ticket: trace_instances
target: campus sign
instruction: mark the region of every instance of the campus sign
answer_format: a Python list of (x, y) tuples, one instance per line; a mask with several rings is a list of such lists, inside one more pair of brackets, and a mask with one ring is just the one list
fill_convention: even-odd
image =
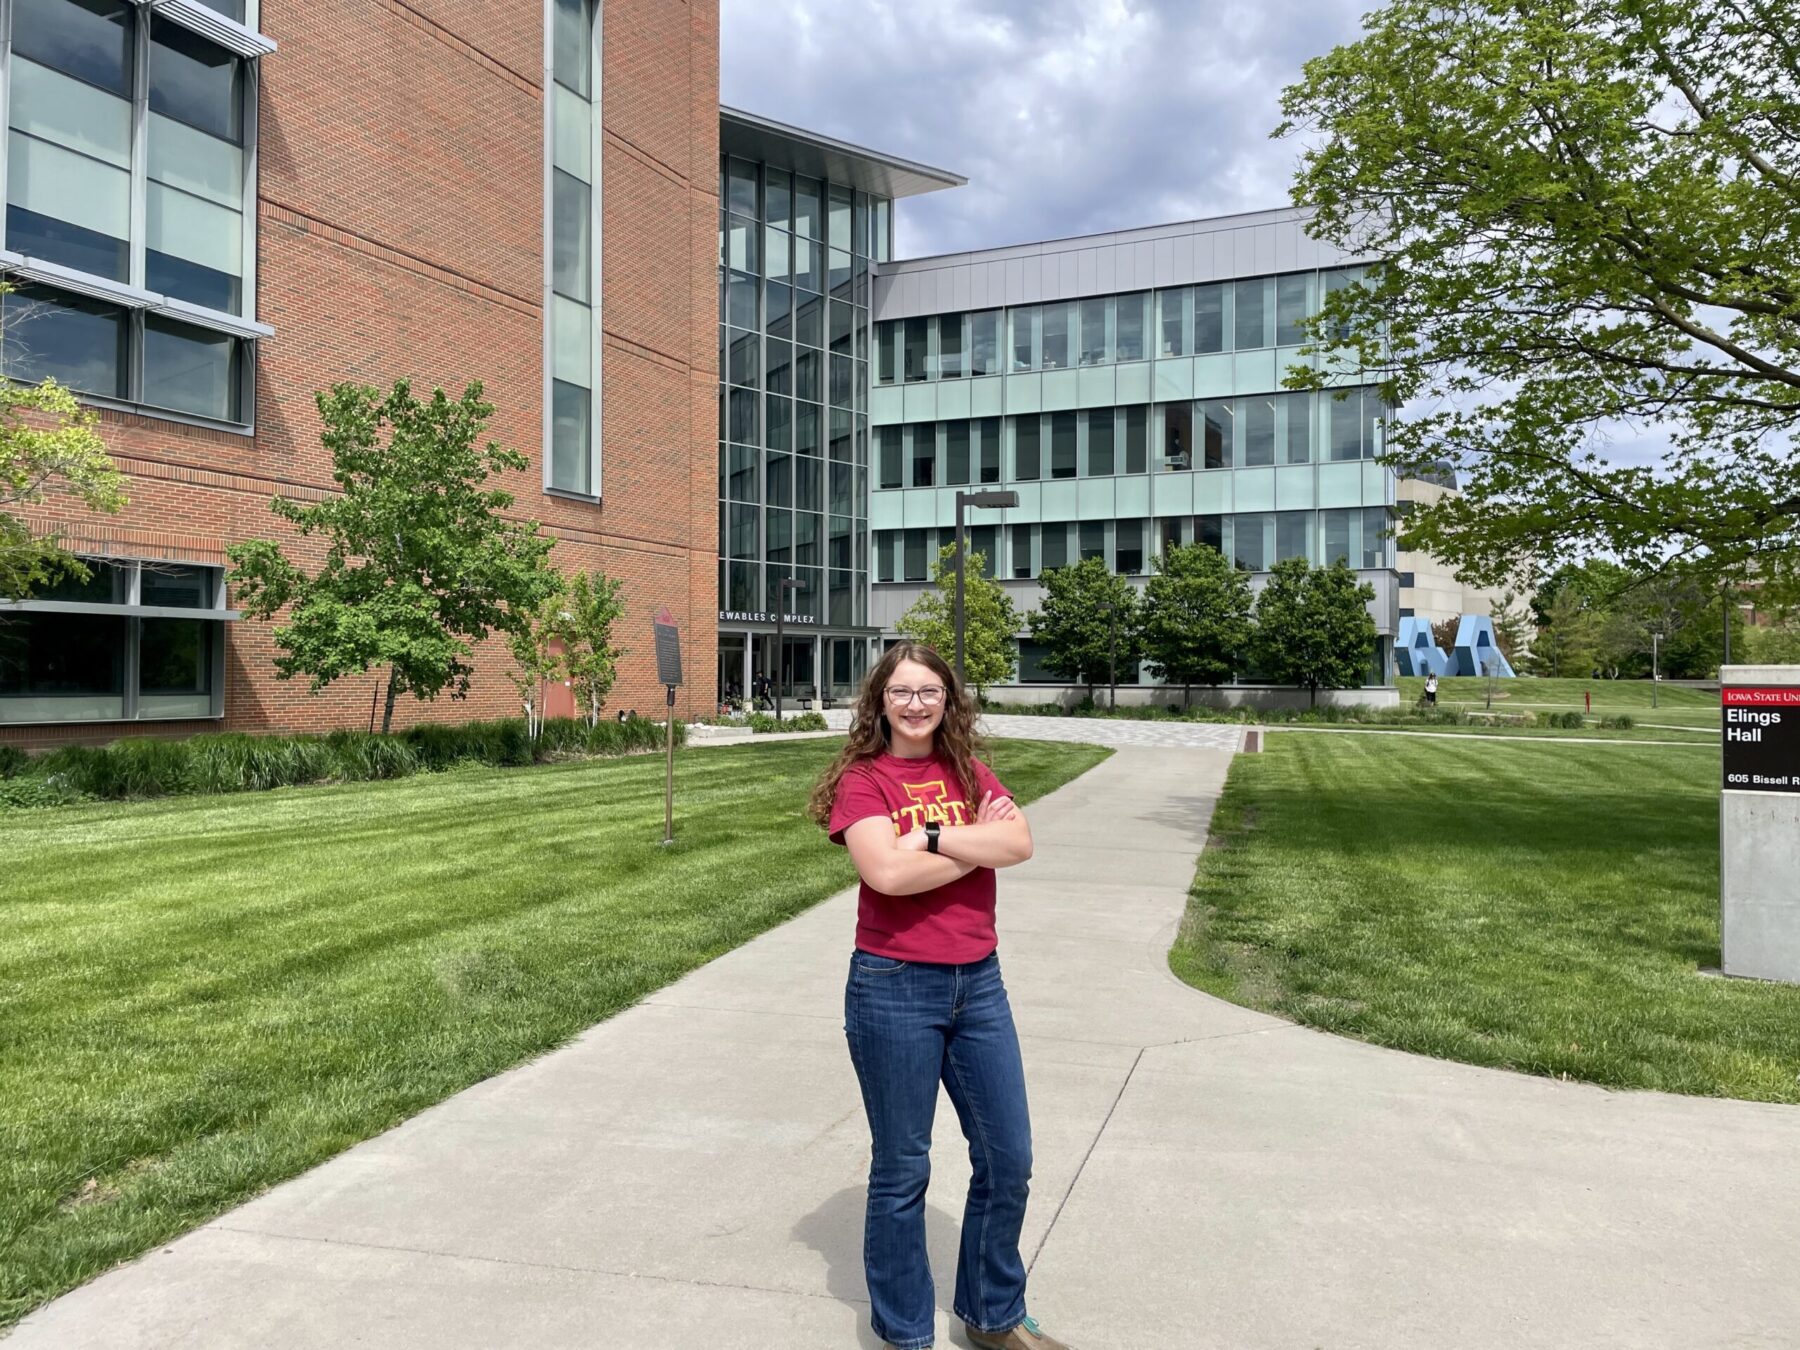
[(1738, 791), (1800, 793), (1800, 687), (1740, 687), (1722, 689), (1724, 788)]
[[(718, 616), (721, 622), (772, 624), (777, 623), (777, 616), (772, 612), (749, 611), (730, 611), (721, 609)], [(786, 625), (817, 625), (818, 621), (816, 616), (787, 613), (780, 617)]]

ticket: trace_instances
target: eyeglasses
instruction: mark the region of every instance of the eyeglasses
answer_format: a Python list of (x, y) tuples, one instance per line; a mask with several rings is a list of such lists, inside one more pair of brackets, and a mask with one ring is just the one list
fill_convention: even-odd
[(902, 686), (892, 686), (885, 690), (887, 701), (892, 705), (899, 707), (908, 706), (916, 695), (922, 705), (926, 707), (934, 707), (940, 705), (945, 698), (946, 690), (943, 686), (929, 685), (916, 690)]

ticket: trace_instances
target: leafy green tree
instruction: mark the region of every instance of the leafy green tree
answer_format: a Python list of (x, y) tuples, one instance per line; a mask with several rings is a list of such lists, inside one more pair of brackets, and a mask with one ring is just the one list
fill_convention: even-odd
[(1304, 558), (1288, 558), (1276, 564), (1256, 603), (1252, 651), (1257, 667), (1273, 681), (1309, 689), (1311, 705), (1316, 706), (1318, 690), (1360, 687), (1366, 680), (1379, 635), (1367, 606), (1374, 600), (1373, 586), (1360, 582), (1343, 561), (1314, 570)]
[(1574, 589), (1564, 589), (1556, 594), (1550, 603), (1532, 649), (1532, 673), (1554, 677), (1584, 678), (1592, 673), (1598, 654), (1597, 621), (1595, 615)]
[(1185, 707), (1194, 684), (1215, 686), (1231, 678), (1242, 667), (1250, 648), (1252, 603), (1248, 576), (1210, 545), (1196, 544), (1169, 548), (1152, 562), (1155, 570), (1143, 594), (1142, 639), (1148, 668), (1161, 682), (1183, 685)]
[(1784, 624), (1749, 630), (1745, 638), (1746, 663), (1783, 665), (1800, 665), (1800, 625)]
[[(1402, 472), (1447, 462), (1465, 488), (1408, 519), (1403, 547), (1428, 550), (1480, 584), (1500, 584), (1520, 558), (1602, 551), (1642, 575), (1683, 554), (1720, 573), (1793, 571), (1800, 509), (1800, 321), (1800, 126), (1794, 5), (1764, 0), (1389, 1), (1364, 19), (1364, 37), (1313, 60), (1283, 98), (1284, 132), (1306, 138), (1294, 200), (1315, 210), (1312, 232), (1377, 263), (1365, 281), (1332, 290), (1313, 331), (1327, 353), (1319, 371), (1289, 373), (1294, 387), (1322, 386), (1333, 372), (1362, 370), (1393, 405), (1423, 408), (1391, 429), (1386, 448)], [(1613, 455), (1609, 441), (1622, 423), (1667, 434), (1667, 451), (1643, 458)]]
[[(116, 513), (124, 506), (123, 479), (111, 460), (98, 433), (98, 414), (81, 406), (73, 393), (50, 379), (31, 386), (0, 378), (0, 597), (25, 600), (37, 588), (69, 575), (84, 581), (91, 575), (84, 564), (62, 547), (58, 535), (35, 533), (19, 512), (54, 496), (76, 501), (97, 512)], [(17, 301), (5, 300), (0, 316), (0, 372), (12, 372), (23, 339), (20, 330), (29, 323), (30, 309), (20, 310)], [(0, 282), (0, 298), (13, 294), (13, 288)]]
[(1090, 700), (1095, 684), (1107, 681), (1113, 668), (1133, 669), (1139, 657), (1140, 604), (1137, 590), (1127, 579), (1112, 572), (1101, 558), (1087, 558), (1068, 566), (1045, 571), (1040, 578), (1044, 593), (1040, 608), (1025, 617), (1032, 638), (1046, 649), (1042, 663), (1049, 672), (1087, 685)]
[(625, 650), (614, 643), (613, 626), (624, 613), (623, 580), (597, 573), (578, 573), (559, 600), (552, 634), (560, 640), (562, 663), (568, 674), (577, 699), (591, 727), (598, 723), (602, 707), (617, 679), (618, 663)]
[(1530, 642), (1530, 625), (1525, 606), (1516, 591), (1507, 588), (1495, 601), (1491, 617), (1494, 628), (1496, 644), (1509, 663), (1516, 669), (1520, 668)]
[(563, 647), (556, 639), (565, 601), (564, 592), (557, 590), (532, 612), (521, 615), (520, 621), (507, 635), (507, 642), (516, 663), (508, 677), (518, 691), (527, 723), (527, 735), (535, 741), (540, 734), (544, 715), (544, 689), (548, 683), (562, 678), (565, 670)]
[(493, 409), (474, 382), (454, 402), (440, 389), (421, 402), (402, 379), (388, 392), (346, 383), (316, 397), (340, 495), (309, 505), (277, 498), (270, 509), (304, 536), (324, 540), (324, 564), (310, 576), (267, 539), (231, 546), (232, 582), (245, 613), (266, 620), (291, 605), (286, 621), (274, 629), (279, 677), (308, 676), (315, 691), (347, 675), (389, 667), (382, 727), (389, 730), (397, 697), (402, 691), (429, 701), (448, 688), (453, 698), (465, 697), (473, 671), (472, 646), (493, 632), (516, 635), (558, 586), (547, 559), (554, 540), (542, 535), (536, 522), (504, 519), (514, 497), (486, 482), (497, 473), (526, 468), (526, 457), (481, 439)]
[[(984, 576), (986, 555), (972, 551), (967, 556), (965, 576), (965, 678), (980, 698), (989, 686), (1011, 681), (1017, 662), (1015, 638), (1020, 622), (1016, 605), (996, 580)], [(942, 546), (934, 567), (935, 589), (924, 591), (897, 623), (897, 631), (910, 639), (930, 645), (949, 661), (954, 656), (954, 581), (955, 543)]]

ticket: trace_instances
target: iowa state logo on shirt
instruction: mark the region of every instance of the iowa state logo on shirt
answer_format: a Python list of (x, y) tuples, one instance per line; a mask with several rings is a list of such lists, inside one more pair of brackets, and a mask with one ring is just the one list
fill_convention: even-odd
[(912, 803), (889, 813), (895, 824), (896, 835), (901, 835), (923, 827), (926, 822), (935, 821), (944, 825), (961, 825), (967, 823), (969, 813), (966, 802), (959, 796), (949, 801), (945, 781), (941, 779), (926, 782), (900, 784)]

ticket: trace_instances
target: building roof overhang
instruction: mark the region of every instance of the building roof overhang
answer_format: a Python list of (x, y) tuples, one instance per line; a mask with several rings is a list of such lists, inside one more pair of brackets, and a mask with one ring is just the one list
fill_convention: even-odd
[(721, 148), (723, 153), (847, 185), (885, 198), (898, 199), (965, 185), (968, 180), (964, 176), (867, 149), (721, 105)]

